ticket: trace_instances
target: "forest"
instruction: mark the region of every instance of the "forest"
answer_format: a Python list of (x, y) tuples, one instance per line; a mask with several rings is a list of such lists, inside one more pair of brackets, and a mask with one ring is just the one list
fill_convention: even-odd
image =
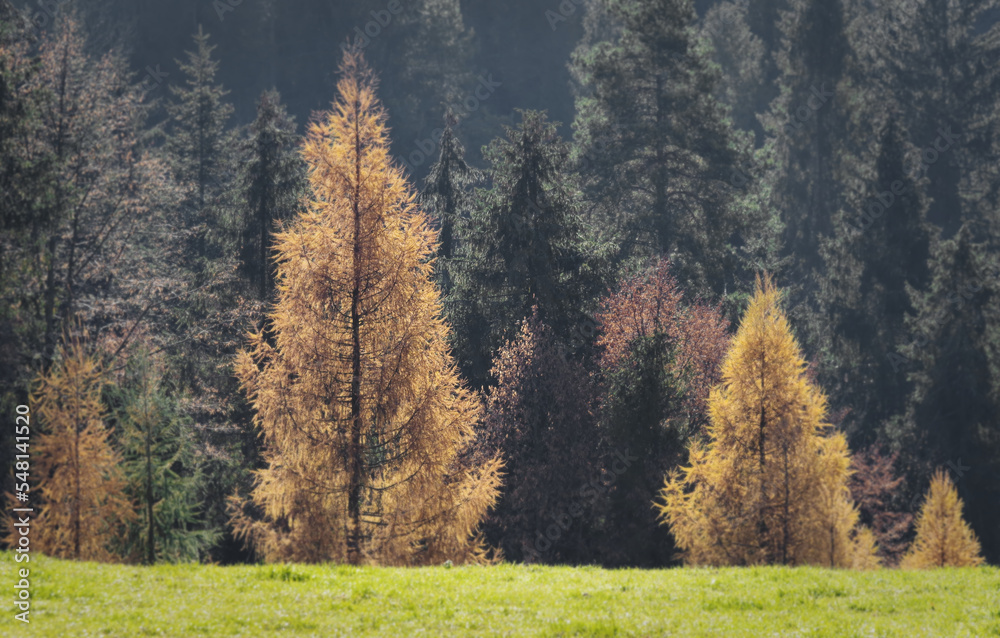
[(54, 558), (114, 563), (336, 563), (396, 566), (520, 563), (630, 567), (804, 565), (859, 569), (1000, 565), (1000, 0), (289, 0), (0, 0), (0, 419), (30, 413), (30, 442), (0, 428), (4, 548), (20, 540), (10, 510), (29, 499), (35, 510), (32, 549)]

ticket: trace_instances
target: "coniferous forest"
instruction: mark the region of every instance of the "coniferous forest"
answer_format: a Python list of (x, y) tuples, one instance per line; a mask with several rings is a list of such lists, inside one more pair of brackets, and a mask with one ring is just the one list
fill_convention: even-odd
[(1000, 563), (1000, 0), (290, 0), (0, 0), (0, 414), (6, 422), (30, 411), (30, 429), (0, 428), (4, 547), (14, 552), (22, 538), (11, 508), (33, 506), (32, 551), (55, 558), (110, 563), (337, 563), (392, 566), (522, 563), (630, 567), (802, 565), (853, 569), (959, 567)]

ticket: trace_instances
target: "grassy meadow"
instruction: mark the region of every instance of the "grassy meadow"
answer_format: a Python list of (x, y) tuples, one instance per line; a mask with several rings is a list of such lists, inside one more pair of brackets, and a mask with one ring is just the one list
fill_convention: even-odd
[[(238, 566), (174, 565), (143, 567), (60, 561), (35, 555), (30, 559), (32, 606), (30, 626), (15, 621), (10, 604), (0, 627), (3, 636), (47, 636), (65, 638), (167, 636), (549, 636), (859, 636), (1000, 636), (1000, 569), (992, 567), (911, 572), (884, 570), (864, 573), (813, 568), (753, 568), (644, 570), (525, 566), (401, 568), (293, 565)], [(5, 591), (12, 591), (15, 566), (12, 553), (0, 553)]]

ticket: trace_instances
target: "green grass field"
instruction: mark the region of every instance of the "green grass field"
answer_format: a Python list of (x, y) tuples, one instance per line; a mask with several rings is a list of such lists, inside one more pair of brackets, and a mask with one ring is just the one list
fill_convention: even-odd
[(0, 632), (5, 636), (52, 636), (61, 638), (167, 636), (702, 636), (1000, 636), (1000, 568), (906, 572), (892, 570), (864, 573), (807, 568), (627, 570), (517, 566), (400, 569), (335, 566), (236, 566), (166, 565), (149, 568), (59, 561), (33, 555), (29, 566), (33, 600), (30, 626), (15, 621), (11, 598), (16, 568), (10, 553), (0, 553), (6, 603)]

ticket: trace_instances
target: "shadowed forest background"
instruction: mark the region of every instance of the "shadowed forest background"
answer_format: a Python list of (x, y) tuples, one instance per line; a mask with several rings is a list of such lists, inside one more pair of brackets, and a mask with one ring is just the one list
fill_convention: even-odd
[[(399, 565), (492, 560), (608, 565), (811, 563), (859, 567), (899, 564), (916, 536), (925, 495), (948, 517), (961, 508), (987, 562), (1000, 562), (1000, 8), (999, 0), (657, 0), (280, 2), (265, 0), (0, 2), (0, 414), (30, 401), (42, 448), (31, 482), (50, 509), (46, 546), (62, 557), (153, 563), (162, 560), (359, 562), (365, 553)], [(356, 426), (353, 437), (300, 439), (300, 423), (335, 413), (340, 400)], [(823, 514), (775, 512), (773, 485), (789, 485), (789, 457), (799, 464), (797, 484)], [(347, 515), (303, 523), (315, 481), (340, 486)], [(312, 311), (341, 303), (324, 289), (354, 291), (353, 332), (310, 321)], [(719, 545), (755, 547), (739, 557), (715, 552), (700, 531), (727, 525)], [(360, 378), (363, 365), (383, 376), (314, 402), (327, 385)], [(793, 518), (802, 534), (841, 534), (853, 550), (789, 537)], [(784, 477), (765, 483), (765, 444), (784, 452)], [(698, 484), (748, 486), (759, 479), (760, 490), (699, 497)], [(370, 241), (346, 267), (349, 219)], [(316, 353), (352, 338), (355, 357), (329, 363)], [(752, 359), (756, 351), (780, 358), (773, 387)], [(378, 176), (381, 190), (332, 169), (349, 165)], [(757, 374), (765, 397), (757, 406), (739, 383)], [(0, 466), (8, 493), (19, 480), (6, 452)], [(363, 307), (362, 290), (380, 290), (379, 304)], [(385, 210), (366, 227), (364, 205)], [(91, 482), (61, 474), (81, 466)], [(14, 449), (13, 431), (3, 429), (3, 449)], [(323, 534), (346, 529), (342, 546)]]

